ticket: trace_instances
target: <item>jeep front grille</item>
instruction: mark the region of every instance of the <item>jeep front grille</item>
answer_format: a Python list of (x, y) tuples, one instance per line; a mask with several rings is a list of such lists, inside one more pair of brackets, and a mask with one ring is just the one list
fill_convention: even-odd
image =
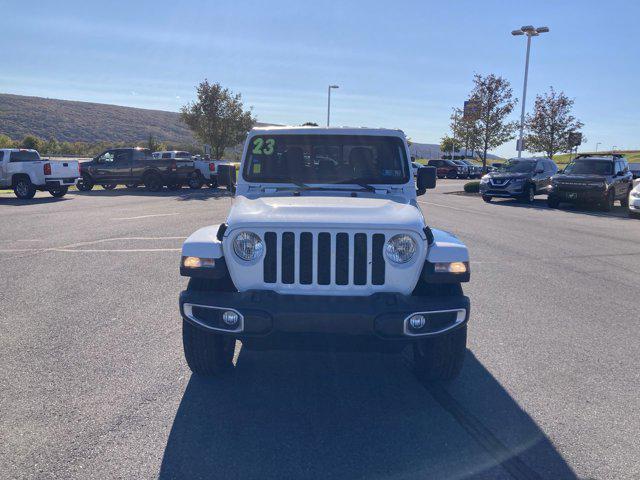
[(385, 235), (381, 233), (313, 232), (281, 232), (266, 231), (264, 235), (266, 250), (263, 262), (263, 281), (267, 284), (281, 283), (286, 284), (350, 286), (385, 285), (385, 261), (383, 257), (383, 250), (385, 242)]

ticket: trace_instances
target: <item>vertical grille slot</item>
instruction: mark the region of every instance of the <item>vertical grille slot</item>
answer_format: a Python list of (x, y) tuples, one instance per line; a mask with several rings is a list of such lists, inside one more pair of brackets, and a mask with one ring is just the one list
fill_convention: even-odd
[(275, 232), (265, 232), (265, 241), (266, 251), (263, 266), (264, 283), (276, 283), (277, 279), (277, 236)]
[(385, 282), (385, 262), (383, 256), (383, 251), (385, 240), (384, 234), (374, 234), (372, 240), (372, 285), (383, 285)]
[(323, 232), (318, 234), (318, 257), (317, 261), (318, 283), (320, 285), (329, 285), (331, 280), (331, 236), (328, 232)]
[(336, 236), (336, 257), (335, 264), (336, 268), (335, 275), (335, 283), (338, 285), (347, 285), (349, 278), (349, 235), (346, 233), (338, 233)]
[(295, 277), (295, 236), (293, 232), (284, 232), (282, 236), (281, 260), (282, 280), (282, 284), (293, 284)]
[(367, 281), (367, 235), (363, 233), (358, 233), (354, 235), (354, 285), (366, 285)]
[(312, 284), (313, 274), (313, 235), (309, 232), (304, 232), (300, 234), (300, 262), (299, 273), (300, 283), (306, 285)]

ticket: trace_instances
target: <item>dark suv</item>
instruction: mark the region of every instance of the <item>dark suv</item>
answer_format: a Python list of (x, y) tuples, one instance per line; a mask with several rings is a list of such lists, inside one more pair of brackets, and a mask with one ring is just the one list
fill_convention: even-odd
[(555, 163), (550, 158), (522, 158), (520, 159), (511, 159), (500, 165), (497, 170), (489, 173), (482, 177), (480, 184), (480, 192), (485, 202), (490, 202), (493, 197), (508, 198), (519, 198), (529, 203), (533, 202), (535, 195), (548, 193), (551, 183), (552, 176), (557, 173), (558, 169)]
[(437, 178), (444, 178), (455, 179), (465, 174), (466, 169), (462, 166), (457, 164), (451, 160), (429, 160), (426, 165), (436, 167), (437, 171)]
[(619, 200), (623, 207), (628, 206), (629, 193), (633, 186), (632, 174), (629, 170), (627, 160), (621, 155), (594, 156), (586, 155), (579, 155), (566, 167), (562, 173), (554, 176), (552, 180), (552, 186), (547, 200), (549, 208), (557, 208), (561, 202), (574, 203), (596, 204), (606, 211), (610, 211), (613, 207), (615, 201)]

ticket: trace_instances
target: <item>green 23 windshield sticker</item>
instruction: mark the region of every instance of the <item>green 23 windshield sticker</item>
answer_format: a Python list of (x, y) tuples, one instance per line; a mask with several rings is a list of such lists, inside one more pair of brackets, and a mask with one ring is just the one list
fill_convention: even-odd
[(258, 137), (253, 140), (253, 148), (252, 152), (254, 155), (258, 155), (262, 154), (267, 155), (271, 155), (274, 153), (275, 143), (275, 139), (271, 138), (265, 140), (260, 137)]

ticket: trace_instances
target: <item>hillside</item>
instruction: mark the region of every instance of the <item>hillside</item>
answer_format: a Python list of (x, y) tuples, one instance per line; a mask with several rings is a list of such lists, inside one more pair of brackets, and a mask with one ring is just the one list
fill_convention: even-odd
[(157, 140), (188, 144), (195, 142), (188, 128), (180, 121), (179, 113), (93, 103), (31, 97), (6, 94), (0, 94), (0, 133), (19, 140), (29, 133), (45, 139), (54, 138), (60, 141), (78, 141), (93, 142), (100, 141), (123, 142), (133, 142), (147, 139), (152, 134)]

